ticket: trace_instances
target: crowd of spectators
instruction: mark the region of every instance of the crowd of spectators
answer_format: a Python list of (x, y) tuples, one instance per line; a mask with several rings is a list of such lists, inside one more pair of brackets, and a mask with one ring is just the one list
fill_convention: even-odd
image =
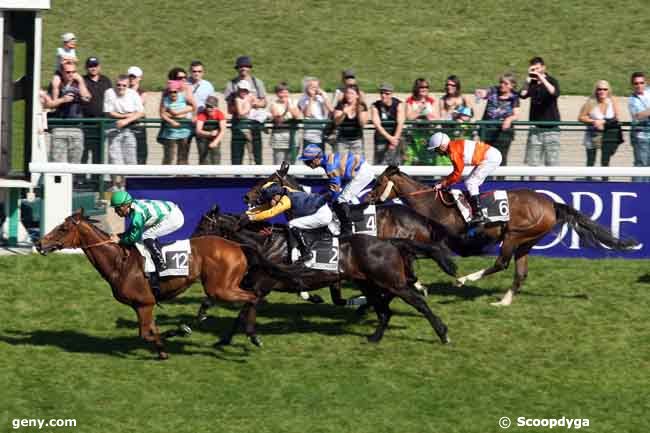
[[(191, 61), (188, 72), (180, 67), (171, 69), (160, 100), (159, 115), (161, 121), (157, 140), (163, 148), (162, 164), (188, 164), (192, 140), (196, 141), (199, 164), (220, 164), (227, 119), (231, 122), (230, 163), (242, 165), (245, 154), (249, 164), (262, 164), (262, 136), (270, 122), (270, 142), (274, 164), (293, 159), (303, 146), (311, 144), (341, 152), (365, 153), (364, 128), (369, 122), (374, 126), (374, 164), (449, 164), (445, 158), (427, 151), (426, 143), (436, 127), (451, 135), (484, 141), (501, 150), (504, 166), (515, 135), (513, 121), (520, 120), (520, 100), (530, 98), (529, 128), (524, 161), (530, 166), (559, 165), (560, 139), (558, 100), (560, 89), (559, 81), (549, 74), (541, 57), (532, 58), (520, 89), (514, 73), (503, 73), (495, 86), (474, 90), (472, 98), (463, 93), (460, 76), (450, 75), (444, 82), (444, 93), (438, 98), (432, 93), (430, 81), (421, 77), (414, 80), (411, 93), (404, 101), (397, 98), (392, 84), (385, 82), (378, 85), (379, 99), (370, 103), (359, 87), (355, 71), (347, 68), (341, 72), (341, 83), (330, 96), (322, 89), (318, 77), (304, 77), (302, 94), (296, 101), (291, 97), (287, 82), (277, 83), (273, 96), (267, 95), (265, 83), (253, 74), (253, 62), (249, 56), (239, 56), (234, 63), (237, 75), (227, 82), (222, 92), (226, 111), (219, 110), (219, 97), (213, 84), (204, 79), (205, 67), (201, 61)], [(110, 164), (143, 164), (149, 162), (146, 129), (139, 121), (145, 116), (144, 102), (146, 95), (142, 87), (143, 70), (134, 65), (112, 81), (102, 74), (100, 58), (92, 56), (85, 60), (86, 75), (77, 71), (76, 36), (66, 32), (56, 53), (56, 68), (47, 92), (41, 92), (41, 101), (52, 117), (65, 119), (110, 118), (116, 120), (104, 131)], [(608, 82), (600, 79), (576, 119), (586, 125), (584, 143), (587, 166), (593, 166), (600, 151), (600, 165), (607, 166), (623, 139), (619, 121), (621, 112)], [(75, 122), (51, 128), (50, 161), (102, 163), (100, 134), (84, 122)], [(634, 122), (630, 134), (635, 166), (650, 166), (650, 95), (644, 73), (636, 72), (631, 77), (632, 93), (628, 100), (629, 112)], [(303, 121), (301, 140), (296, 140), (297, 120)], [(485, 100), (485, 108), (481, 117), (476, 112), (476, 106)], [(113, 177), (114, 186), (119, 189), (123, 185), (120, 177)], [(472, 120), (492, 121), (477, 127)]]

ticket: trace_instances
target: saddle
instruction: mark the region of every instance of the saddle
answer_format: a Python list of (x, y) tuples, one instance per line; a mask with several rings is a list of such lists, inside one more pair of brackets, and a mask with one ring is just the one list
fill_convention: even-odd
[[(185, 276), (189, 275), (189, 265), (191, 253), (191, 248), (189, 239), (185, 239), (169, 243), (162, 244), (162, 253), (168, 268), (159, 275), (160, 277), (179, 276)], [(135, 244), (136, 248), (144, 260), (144, 264), (143, 268), (145, 273), (151, 273), (156, 271), (154, 263), (147, 248), (143, 244), (139, 242)]]
[[(493, 190), (480, 194), (481, 211), (489, 223), (497, 223), (508, 222), (510, 218), (508, 196), (506, 190)], [(453, 188), (450, 192), (462, 217), (463, 217), (466, 223), (470, 221), (472, 216), (472, 211), (469, 202), (469, 193), (466, 191), (461, 191)]]

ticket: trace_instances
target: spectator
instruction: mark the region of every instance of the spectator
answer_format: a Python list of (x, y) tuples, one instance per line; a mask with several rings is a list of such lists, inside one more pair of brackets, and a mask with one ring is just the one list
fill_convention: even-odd
[(180, 122), (183, 120), (188, 120), (194, 110), (187, 102), (183, 82), (179, 80), (169, 80), (161, 102), (160, 116), (164, 124), (159, 135), (159, 142), (164, 146), (164, 154), (162, 164), (173, 164), (175, 157), (177, 165), (188, 164), (188, 159), (189, 149), (188, 138), (190, 134), (190, 127), (188, 122)]
[(221, 158), (221, 143), (226, 130), (226, 119), (224, 113), (218, 109), (218, 98), (213, 95), (207, 97), (204, 106), (205, 109), (197, 115), (195, 134), (197, 138), (197, 142), (199, 157), (199, 164), (203, 165), (208, 164), (220, 164)]
[(190, 71), (191, 75), (188, 82), (191, 87), (192, 93), (196, 103), (197, 113), (203, 111), (206, 99), (215, 93), (215, 90), (212, 84), (208, 81), (203, 79), (205, 71), (204, 66), (200, 60), (193, 60), (190, 65)]
[(472, 126), (468, 124), (473, 119), (473, 108), (470, 101), (465, 98), (462, 94), (461, 82), (458, 76), (454, 75), (450, 75), (446, 80), (445, 87), (445, 92), (439, 101), (439, 105), (440, 119), (445, 120), (459, 122), (459, 125), (443, 125), (444, 131), (452, 137), (463, 138), (472, 138)]
[[(83, 77), (79, 75), (74, 64), (67, 61), (63, 66), (63, 78), (61, 82), (60, 92), (60, 96), (51, 99), (51, 107), (55, 109), (53, 117), (68, 119), (82, 118), (82, 102), (88, 102), (91, 97), (85, 85)], [(83, 144), (84, 140), (83, 133), (79, 126), (74, 127), (66, 126), (52, 129), (51, 161), (57, 162), (80, 163), (83, 150)]]
[[(266, 92), (263, 81), (252, 75), (253, 64), (250, 56), (241, 56), (236, 59), (235, 68), (238, 72), (237, 76), (228, 82), (224, 91), (224, 97), (228, 105), (228, 112), (233, 116), (233, 120), (242, 119), (242, 114), (235, 105), (236, 97), (241, 90), (238, 84), (247, 83), (246, 87), (249, 93), (248, 100), (251, 106), (247, 112), (245, 117), (262, 120), (258, 115), (264, 116), (264, 111), (255, 112), (250, 110), (260, 110), (265, 108), (267, 104), (266, 96)], [(238, 165), (242, 163), (244, 153), (244, 149), (253, 150), (248, 154), (253, 156), (256, 164), (262, 164), (261, 133), (259, 128), (249, 129), (243, 130), (233, 125), (232, 131), (231, 152), (232, 165)]]
[(187, 73), (182, 67), (173, 67), (168, 73), (168, 80), (173, 80), (180, 81), (182, 85), (182, 89), (185, 97), (186, 103), (192, 107), (194, 114), (197, 110), (196, 102), (194, 99), (192, 88), (188, 82), (188, 78)]
[[(440, 118), (438, 107), (439, 105), (435, 98), (429, 94), (430, 84), (425, 78), (419, 78), (414, 81), (412, 89), (412, 94), (406, 99), (406, 119), (410, 121), (420, 121), (420, 124), (414, 125), (410, 131), (411, 141), (405, 152), (404, 161), (405, 165), (435, 165), (437, 157), (433, 153), (428, 151), (428, 139), (433, 129), (429, 122)], [(449, 164), (447, 159), (444, 163)]]
[[(640, 167), (645, 167), (650, 166), (650, 90), (646, 85), (646, 75), (642, 72), (634, 72), (631, 76), (631, 83), (633, 87), (633, 92), (628, 101), (628, 107), (632, 121), (632, 126), (630, 134), (631, 141), (634, 151), (634, 165)], [(639, 182), (646, 182), (650, 181), (650, 177), (634, 177), (633, 180)]]
[[(146, 132), (146, 126), (139, 124), (135, 126), (132, 126), (131, 129), (135, 136), (136, 140), (136, 145), (137, 163), (143, 165), (147, 163), (148, 150)], [(137, 92), (140, 97), (143, 104), (144, 105), (146, 97), (146, 93), (143, 88), (141, 83), (143, 75), (143, 72), (141, 68), (137, 66), (132, 66), (128, 68), (127, 73), (129, 80), (129, 88)]]
[(374, 164), (391, 164), (398, 165), (400, 161), (400, 150), (401, 136), (404, 125), (405, 117), (405, 112), (404, 103), (397, 98), (393, 96), (394, 89), (392, 84), (384, 83), (379, 86), (380, 99), (374, 102), (371, 107), (371, 114), (372, 122), (375, 127), (374, 139), (375, 143)]
[[(244, 149), (248, 152), (249, 164), (261, 164), (261, 145), (259, 149), (254, 149), (254, 138), (253, 131), (250, 126), (244, 123), (250, 122), (250, 116), (253, 110), (253, 106), (257, 98), (251, 91), (252, 89), (250, 83), (245, 80), (241, 80), (237, 85), (237, 89), (232, 106), (232, 132), (231, 156), (233, 165), (241, 164), (243, 157)], [(235, 152), (237, 152), (237, 159), (235, 159)]]
[(620, 143), (619, 136), (621, 133), (620, 125), (617, 120), (620, 118), (620, 110), (611, 92), (611, 87), (607, 81), (603, 80), (598, 80), (595, 85), (593, 93), (582, 107), (577, 120), (587, 124), (587, 128), (584, 139), (584, 145), (586, 150), (587, 162), (586, 166), (594, 166), (598, 148), (601, 149), (601, 166), (605, 167), (609, 165), (610, 158), (616, 151)]
[[(140, 95), (134, 90), (129, 87), (129, 75), (119, 75), (116, 80), (115, 87), (105, 91), (103, 109), (107, 116), (116, 120), (113, 127), (107, 130), (109, 164), (125, 165), (137, 164), (137, 141), (132, 129), (140, 118), (145, 116), (144, 107)], [(113, 176), (113, 190), (124, 190), (124, 184), (121, 176)]]
[(515, 133), (511, 123), (518, 119), (520, 102), (518, 93), (516, 89), (517, 83), (514, 75), (510, 73), (505, 73), (499, 77), (499, 85), (485, 89), (477, 89), (474, 94), (479, 98), (487, 100), (486, 108), (483, 115), (482, 120), (487, 121), (498, 121), (502, 123), (499, 126), (495, 125), (482, 125), (480, 131), (480, 140), (498, 149), (502, 155), (502, 165), (507, 165), (507, 156)]
[[(526, 83), (520, 93), (522, 99), (531, 98), (530, 112), (529, 117), (530, 122), (542, 121), (547, 122), (560, 122), (560, 116), (557, 104), (557, 100), (560, 95), (560, 89), (558, 81), (553, 77), (547, 74), (545, 64), (541, 57), (535, 57), (530, 60)], [(531, 166), (537, 166), (541, 165), (554, 166), (559, 165), (560, 145), (560, 132), (558, 126), (538, 125), (530, 128), (526, 149), (525, 163)], [(529, 179), (534, 180), (533, 175)]]
[(55, 64), (58, 71), (60, 65), (66, 60), (70, 60), (76, 63), (78, 60), (76, 53), (76, 46), (77, 42), (76, 37), (73, 33), (68, 32), (61, 35), (63, 47), (58, 47), (56, 53), (56, 57)]
[[(341, 84), (335, 90), (333, 96), (333, 107), (340, 103), (343, 98), (345, 90), (347, 86), (354, 85), (358, 86), (358, 80), (357, 82), (355, 71), (352, 69), (346, 69), (341, 72)], [(365, 93), (359, 90), (361, 100), (365, 102)]]
[[(313, 77), (306, 77), (303, 82), (304, 93), (298, 102), (298, 106), (302, 114), (305, 119), (324, 121), (328, 119), (333, 111), (333, 105), (327, 100), (327, 95), (320, 87), (320, 83), (318, 79)], [(323, 132), (325, 125), (321, 125), (317, 127), (315, 125), (311, 128), (306, 124), (303, 136), (303, 148), (310, 144), (318, 145), (321, 149), (325, 148)]]
[[(86, 73), (84, 76), (84, 82), (91, 96), (90, 100), (82, 105), (83, 118), (100, 118), (104, 117), (104, 96), (106, 91), (112, 87), (111, 80), (101, 73), (101, 65), (98, 57), (88, 57), (85, 63)], [(84, 150), (82, 156), (81, 162), (86, 164), (89, 160), (89, 153), (92, 153), (92, 164), (99, 164), (103, 162), (103, 155), (100, 154), (100, 125), (99, 124), (88, 124), (84, 125)]]
[(334, 112), (334, 124), (337, 126), (336, 151), (340, 153), (347, 152), (363, 155), (364, 151), (363, 146), (363, 127), (368, 123), (368, 109), (366, 104), (361, 98), (359, 89), (357, 85), (350, 85), (345, 88), (343, 98), (337, 105)]
[(277, 99), (271, 104), (271, 114), (274, 125), (271, 135), (270, 141), (273, 152), (273, 158), (274, 164), (280, 164), (284, 161), (294, 163), (296, 154), (292, 155), (293, 148), (290, 144), (295, 144), (295, 133), (293, 143), (291, 143), (291, 135), (292, 137), (291, 126), (286, 122), (292, 119), (298, 119), (302, 118), (302, 114), (299, 109), (296, 102), (290, 98), (288, 87), (286, 82), (282, 82), (275, 87), (275, 91)]

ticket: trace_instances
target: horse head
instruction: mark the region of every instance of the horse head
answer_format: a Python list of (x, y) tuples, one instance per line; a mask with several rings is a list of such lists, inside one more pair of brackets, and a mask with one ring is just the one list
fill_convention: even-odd
[(397, 198), (397, 192), (394, 187), (393, 177), (402, 174), (398, 166), (390, 165), (384, 171), (377, 179), (373, 188), (366, 196), (366, 201), (373, 203), (377, 202), (381, 202)]
[(207, 235), (213, 235), (223, 237), (225, 238), (236, 231), (236, 227), (238, 219), (237, 217), (232, 215), (221, 213), (218, 205), (214, 205), (208, 212), (203, 215), (192, 235), (192, 237)]
[(86, 221), (84, 217), (84, 208), (81, 209), (65, 219), (63, 222), (54, 228), (37, 242), (35, 246), (37, 250), (40, 254), (45, 255), (50, 252), (67, 248), (78, 248), (81, 244), (80, 225)]
[(289, 175), (288, 172), (290, 164), (284, 161), (279, 169), (267, 178), (260, 181), (245, 194), (243, 199), (246, 204), (253, 206), (258, 205), (263, 187), (270, 183), (276, 183), (284, 187), (288, 187), (288, 188), (301, 191), (302, 187), (293, 176)]

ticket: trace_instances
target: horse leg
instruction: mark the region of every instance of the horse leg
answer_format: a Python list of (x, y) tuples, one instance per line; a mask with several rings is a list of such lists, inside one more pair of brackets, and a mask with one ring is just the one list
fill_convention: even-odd
[(336, 283), (329, 286), (330, 290), (330, 294), (333, 304), (337, 306), (344, 306), (347, 304), (347, 300), (342, 297), (341, 284), (340, 278)]
[(163, 360), (168, 359), (168, 354), (165, 352), (163, 342), (153, 319), (153, 311), (154, 305), (142, 305), (136, 308), (136, 312), (139, 324), (139, 334), (142, 339), (153, 344), (158, 354), (158, 359)]
[(500, 253), (495, 262), (492, 266), (464, 276), (457, 279), (456, 287), (461, 287), (468, 281), (476, 281), (484, 277), (501, 271), (507, 268), (512, 257), (514, 249), (514, 242), (510, 239), (505, 239), (502, 245)]
[(443, 344), (447, 344), (451, 341), (448, 336), (448, 328), (440, 318), (433, 313), (423, 297), (413, 289), (409, 288), (404, 288), (402, 289), (398, 289), (392, 290), (395, 294), (422, 314), (423, 314), (430, 323)]
[(244, 316), (245, 312), (248, 307), (247, 303), (240, 311), (237, 316), (232, 323), (232, 325), (229, 330), (229, 331), (222, 335), (219, 340), (215, 344), (215, 346), (223, 346), (230, 345), (234, 336), (240, 328), (242, 322), (245, 321)]
[(258, 347), (262, 347), (262, 342), (259, 336), (257, 336), (256, 331), (257, 303), (250, 303), (248, 305), (246, 317), (245, 322), (245, 331), (251, 343)]
[(390, 320), (392, 313), (389, 307), (389, 304), (394, 297), (392, 294), (385, 294), (379, 297), (374, 305), (378, 320), (378, 324), (374, 333), (367, 337), (368, 342), (375, 343), (379, 343), (383, 336)]
[(300, 298), (311, 303), (318, 304), (324, 303), (324, 299), (319, 295), (315, 294), (311, 294), (310, 292), (306, 291), (301, 291), (298, 295)]
[(515, 255), (515, 270), (513, 284), (500, 301), (490, 304), (496, 306), (507, 306), (511, 305), (515, 295), (519, 292), (522, 285), (527, 277), (528, 269), (528, 253), (531, 248), (526, 248), (525, 250), (519, 251), (519, 249)]
[(213, 306), (217, 304), (214, 299), (208, 296), (206, 296), (202, 302), (196, 316), (194, 320), (196, 324), (200, 324), (207, 319), (207, 311)]
[(414, 284), (415, 289), (419, 291), (423, 296), (427, 297), (429, 295), (427, 287), (418, 281), (417, 280)]

